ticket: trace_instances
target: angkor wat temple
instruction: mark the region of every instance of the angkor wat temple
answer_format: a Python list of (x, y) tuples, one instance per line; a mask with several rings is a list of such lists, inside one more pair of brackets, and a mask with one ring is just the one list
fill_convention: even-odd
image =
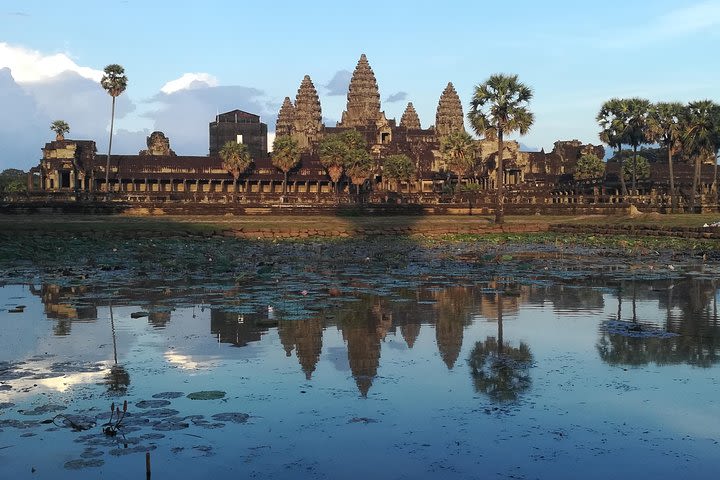
[[(355, 203), (382, 205), (410, 204), (415, 205), (474, 204), (478, 213), (488, 213), (493, 209), (497, 147), (495, 141), (481, 140), (477, 168), (473, 180), (478, 185), (473, 192), (452, 188), (466, 181), (448, 171), (440, 153), (440, 141), (445, 135), (465, 130), (462, 103), (452, 83), (448, 83), (439, 98), (434, 124), (424, 129), (412, 103), (408, 103), (399, 123), (387, 117), (381, 109), (380, 94), (374, 73), (363, 53), (355, 67), (348, 90), (346, 108), (336, 126), (323, 125), (319, 96), (311, 78), (305, 75), (293, 101), (287, 96), (278, 112), (275, 135), (291, 135), (304, 150), (299, 165), (289, 172), (287, 192), (283, 194), (283, 173), (272, 164), (267, 145), (267, 127), (258, 116), (238, 110), (220, 114), (209, 126), (209, 156), (176, 156), (163, 132), (154, 132), (147, 138), (147, 148), (134, 155), (111, 155), (109, 185), (105, 184), (107, 155), (97, 154), (95, 141), (58, 139), (45, 145), (40, 165), (31, 171), (41, 186), (30, 193), (35, 199), (98, 200), (168, 206), (175, 204), (208, 204), (240, 207), (251, 206), (333, 205)], [(522, 151), (517, 141), (506, 141), (502, 155), (509, 212), (536, 213), (586, 205), (601, 207), (623, 204), (629, 198), (619, 196), (618, 166), (609, 161), (604, 180), (590, 185), (572, 182), (572, 173), (579, 157), (591, 153), (602, 158), (605, 152), (603, 147), (573, 140), (556, 142), (552, 151)], [(326, 170), (319, 161), (318, 145), (325, 135), (340, 132), (353, 128), (363, 134), (378, 167), (356, 195), (348, 179), (341, 179), (336, 192)], [(652, 172), (649, 180), (640, 183), (632, 194), (636, 202), (661, 211), (667, 206), (666, 167), (659, 165)], [(247, 144), (254, 161), (236, 182), (218, 155), (218, 149), (229, 139)], [(391, 185), (383, 179), (383, 159), (394, 154), (406, 154), (416, 165), (416, 179)], [(684, 185), (692, 175), (692, 166), (679, 164), (676, 169), (677, 185)], [(702, 177), (712, 178), (709, 169)]]

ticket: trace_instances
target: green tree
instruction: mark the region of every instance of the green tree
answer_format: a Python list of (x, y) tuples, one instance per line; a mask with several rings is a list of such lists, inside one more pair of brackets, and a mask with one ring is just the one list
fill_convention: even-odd
[(695, 209), (695, 198), (698, 192), (700, 180), (701, 164), (703, 159), (712, 159), (714, 166), (713, 191), (716, 191), (717, 181), (717, 151), (720, 144), (720, 106), (709, 100), (704, 100), (688, 103), (688, 116), (684, 134), (686, 144), (694, 159), (695, 172), (693, 178), (691, 205), (691, 210)]
[(6, 169), (0, 173), (0, 193), (17, 193), (27, 191), (27, 181), (26, 183), (27, 173), (18, 169)]
[(237, 181), (242, 173), (245, 172), (250, 165), (252, 161), (247, 145), (233, 141), (227, 141), (222, 147), (219, 152), (219, 155), (222, 161), (222, 165), (233, 177), (233, 190), (237, 192)]
[(111, 120), (108, 153), (106, 161), (105, 190), (109, 193), (109, 183), (110, 161), (114, 123), (114, 119), (116, 98), (126, 90), (128, 79), (124, 72), (124, 68), (117, 64), (112, 64), (105, 67), (103, 76), (101, 80), (101, 86), (112, 98)]
[(475, 132), (488, 138), (497, 140), (498, 147), (496, 167), (497, 183), (497, 193), (495, 223), (500, 224), (504, 223), (504, 194), (503, 143), (504, 135), (514, 132), (524, 135), (528, 132), (534, 121), (534, 115), (528, 108), (529, 102), (532, 98), (533, 94), (531, 89), (519, 81), (517, 75), (494, 74), (482, 84), (475, 87), (468, 118)]
[(632, 146), (633, 150), (633, 155), (631, 165), (631, 186), (634, 191), (636, 187), (637, 173), (637, 150), (640, 145), (647, 142), (647, 129), (648, 117), (651, 107), (651, 103), (645, 99), (635, 97), (622, 100), (624, 113), (623, 118), (625, 124), (624, 135), (626, 143)]
[[(456, 174), (459, 180), (472, 174), (476, 165), (475, 147), (475, 143), (470, 135), (464, 131), (450, 133), (440, 139), (440, 151), (442, 159), (445, 161), (448, 171)], [(448, 182), (450, 177), (448, 173)]]
[(56, 140), (64, 140), (64, 135), (70, 131), (70, 127), (65, 121), (61, 120), (56, 120), (50, 124), (50, 130), (56, 133)]
[(386, 158), (383, 163), (383, 175), (386, 179), (398, 182), (404, 181), (409, 182), (415, 177), (416, 169), (414, 162), (405, 154), (399, 154), (397, 155), (391, 155)]
[(349, 155), (347, 159), (346, 170), (352, 184), (356, 186), (356, 192), (359, 196), (361, 185), (371, 176), (375, 169), (375, 163), (369, 152), (361, 148), (349, 150)]
[(601, 141), (616, 150), (616, 156), (620, 162), (619, 175), (622, 195), (625, 196), (628, 194), (625, 181), (623, 165), (624, 158), (621, 155), (623, 142), (625, 135), (624, 107), (622, 101), (617, 98), (612, 98), (603, 104), (596, 118), (601, 128), (599, 135)]
[(650, 166), (649, 162), (645, 157), (638, 155), (633, 155), (634, 162), (630, 163), (625, 163), (623, 167), (625, 170), (624, 175), (630, 175), (634, 173), (636, 178), (642, 180), (650, 178)]
[(353, 129), (349, 129), (337, 134), (328, 135), (321, 141), (319, 151), (321, 164), (326, 168), (337, 193), (337, 184), (345, 171), (353, 184), (359, 187), (371, 174), (375, 165), (367, 150), (367, 142), (361, 133)]
[(650, 142), (655, 142), (666, 148), (667, 152), (671, 211), (675, 212), (677, 205), (677, 201), (675, 187), (673, 163), (673, 155), (681, 149), (682, 144), (681, 139), (683, 124), (687, 115), (687, 110), (685, 106), (678, 102), (659, 102), (651, 108), (647, 124), (647, 137)]
[(347, 145), (343, 141), (339, 134), (329, 134), (324, 137), (320, 143), (319, 148), (319, 156), (320, 162), (327, 171), (330, 178), (333, 184), (333, 189), (337, 192), (337, 185), (343, 174), (349, 150)]
[(287, 191), (288, 173), (300, 163), (301, 153), (298, 142), (290, 136), (281, 135), (276, 137), (273, 143), (273, 150), (271, 159), (274, 166), (282, 171), (284, 175), (283, 188), (283, 196)]
[(605, 172), (605, 162), (595, 155), (591, 154), (587, 154), (581, 156), (576, 165), (573, 177), (576, 180), (593, 180), (602, 178)]

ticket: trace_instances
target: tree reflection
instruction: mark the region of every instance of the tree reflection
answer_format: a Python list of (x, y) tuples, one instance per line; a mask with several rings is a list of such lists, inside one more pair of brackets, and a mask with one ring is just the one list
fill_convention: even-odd
[(486, 394), (492, 401), (503, 402), (509, 402), (516, 401), (522, 393), (528, 390), (532, 384), (529, 370), (532, 366), (533, 357), (529, 347), (526, 343), (520, 342), (519, 347), (513, 347), (503, 339), (503, 298), (502, 294), (497, 294), (497, 317), (498, 333), (497, 337), (488, 337), (485, 341), (477, 342), (470, 355), (469, 362), (476, 392)]
[[(690, 279), (678, 281), (670, 280), (653, 283), (644, 295), (648, 299), (657, 299), (661, 307), (665, 307), (665, 318), (662, 324), (638, 318), (635, 306), (638, 291), (637, 286), (633, 284), (631, 289), (633, 305), (632, 322), (616, 321), (604, 322), (600, 329), (600, 338), (595, 346), (601, 359), (611, 365), (639, 366), (653, 363), (660, 365), (686, 364), (706, 368), (720, 362), (720, 331), (717, 314), (717, 288), (714, 280)], [(622, 288), (618, 287), (618, 306), (622, 301)]]
[(109, 305), (112, 339), (114, 364), (110, 367), (110, 371), (105, 376), (105, 384), (107, 387), (109, 395), (123, 395), (125, 394), (130, 383), (130, 377), (128, 372), (123, 366), (118, 364), (116, 333), (112, 308), (112, 304), (110, 301)]

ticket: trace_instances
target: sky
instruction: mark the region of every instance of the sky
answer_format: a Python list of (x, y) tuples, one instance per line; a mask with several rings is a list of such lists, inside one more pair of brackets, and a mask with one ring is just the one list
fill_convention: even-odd
[(334, 126), (344, 110), (348, 82), (361, 54), (365, 53), (377, 77), (384, 114), (399, 121), (408, 101), (414, 103), (424, 129), (434, 124), (438, 98), (449, 81), (455, 85), (466, 113), (475, 87), (494, 73), (515, 74), (535, 92), (529, 107), (535, 114), (535, 123), (527, 135), (517, 138), (526, 148), (551, 150), (555, 141), (575, 139), (599, 145), (596, 115), (602, 103), (612, 97), (640, 96), (653, 101), (689, 101), (703, 99), (720, 100), (720, 0), (692, 1), (670, 0), (607, 0), (599, 2), (517, 0), (509, 3), (478, 0), (345, 1), (224, 1), (68, 0), (60, 3), (35, 0), (0, 0), (0, 168), (29, 168), (38, 164), (44, 144), (55, 137), (48, 127), (53, 120), (64, 119), (72, 128), (66, 138), (96, 140), (99, 153), (108, 150), (111, 99), (98, 84), (105, 66), (116, 62), (124, 67), (129, 80), (127, 90), (118, 98), (112, 153), (137, 154), (152, 131), (164, 131), (178, 155), (206, 155), (208, 151), (208, 123), (219, 113), (237, 108), (260, 115), (272, 133), (284, 96), (294, 99), (303, 76), (310, 75), (318, 91), (326, 126)]

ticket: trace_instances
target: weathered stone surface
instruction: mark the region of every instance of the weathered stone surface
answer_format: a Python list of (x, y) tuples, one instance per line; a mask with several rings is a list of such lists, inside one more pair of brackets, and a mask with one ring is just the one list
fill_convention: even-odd
[(322, 118), (321, 107), (317, 91), (310, 77), (307, 74), (303, 79), (297, 93), (295, 102), (292, 135), (296, 140), (302, 149), (308, 149), (319, 140), (320, 133), (323, 127), (322, 122)]
[(419, 117), (411, 101), (407, 106), (401, 118), (399, 126), (404, 127), (408, 129), (421, 129)]
[(459, 97), (451, 81), (444, 90), (439, 101), (436, 114), (436, 122), (435, 127), (438, 137), (442, 137), (455, 132), (461, 132), (465, 131), (464, 126), (464, 120), (461, 102)]
[(139, 152), (139, 156), (175, 156), (175, 152), (170, 147), (169, 140), (162, 131), (156, 131), (151, 133), (151, 135), (147, 137), (146, 143), (148, 148)]
[(295, 107), (289, 97), (285, 97), (284, 101), (279, 112), (276, 124), (276, 136), (286, 136), (292, 134)]
[(362, 54), (353, 73), (349, 87), (347, 98), (347, 104), (346, 111), (343, 112), (341, 122), (337, 125), (340, 127), (356, 127), (365, 126), (369, 124), (374, 124), (381, 118), (380, 105), (380, 96), (376, 78), (369, 64), (366, 55)]

